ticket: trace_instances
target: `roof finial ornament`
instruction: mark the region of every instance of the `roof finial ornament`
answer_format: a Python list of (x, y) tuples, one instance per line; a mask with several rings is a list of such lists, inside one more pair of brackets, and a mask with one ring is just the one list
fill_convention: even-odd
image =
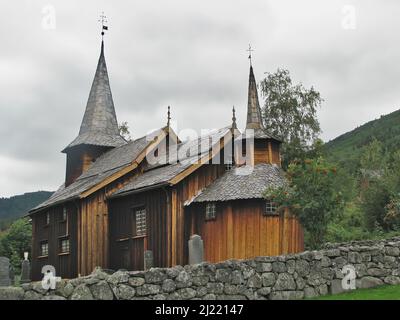
[(254, 49), (253, 50), (250, 43), (249, 46), (247, 50), (245, 51), (249, 52), (249, 54), (248, 58), (250, 62), (250, 66), (252, 66), (252, 51), (253, 53)]
[(236, 117), (236, 113), (235, 108), (233, 105), (232, 112), (232, 129), (237, 129)]
[(100, 16), (100, 20), (99, 18), (98, 22), (101, 22), (102, 27), (101, 31), (102, 39), (102, 41), (105, 33), (104, 30), (108, 31), (108, 26), (104, 25), (108, 22), (106, 19), (107, 18), (104, 14), (104, 13), (103, 11), (101, 15)]
[(170, 106), (168, 106), (167, 119), (167, 127), (170, 127), (170, 122), (171, 118), (170, 111)]

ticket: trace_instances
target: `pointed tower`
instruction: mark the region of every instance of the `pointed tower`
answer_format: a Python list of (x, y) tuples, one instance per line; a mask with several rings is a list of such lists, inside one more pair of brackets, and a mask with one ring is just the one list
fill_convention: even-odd
[(91, 164), (98, 157), (105, 152), (112, 148), (120, 146), (126, 143), (119, 133), (118, 124), (113, 101), (104, 54), (104, 43), (102, 39), (101, 46), (101, 50), (94, 79), (92, 85), (78, 136), (61, 152), (67, 154), (67, 162), (65, 186), (69, 185), (77, 179)]
[(259, 103), (257, 87), (256, 83), (253, 68), (250, 64), (250, 69), (248, 89), (248, 105), (247, 116), (246, 129), (263, 129), (261, 111)]
[(249, 56), (250, 62), (250, 68), (248, 88), (248, 96), (247, 115), (246, 130), (253, 130), (254, 138), (254, 147), (250, 147), (253, 151), (253, 164), (266, 163), (276, 164), (280, 165), (280, 141), (267, 133), (266, 129), (263, 124), (261, 110), (258, 95), (257, 86), (251, 61), (251, 55)]

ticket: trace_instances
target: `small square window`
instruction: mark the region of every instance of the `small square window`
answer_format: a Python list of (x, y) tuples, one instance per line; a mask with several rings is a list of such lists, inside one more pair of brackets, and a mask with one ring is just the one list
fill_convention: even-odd
[(274, 203), (270, 201), (266, 201), (265, 204), (264, 216), (265, 215), (275, 215), (277, 214), (276, 207), (275, 203)]
[(68, 253), (70, 250), (70, 242), (68, 238), (65, 238), (60, 240), (60, 253)]
[(206, 206), (205, 211), (206, 209), (206, 218), (205, 216), (206, 221), (211, 220), (217, 219), (216, 218), (216, 203), (207, 203)]
[(146, 235), (147, 231), (146, 218), (146, 209), (142, 208), (135, 211), (136, 227), (136, 235), (138, 236), (142, 236)]
[(48, 256), (48, 243), (46, 240), (44, 243), (43, 241), (40, 245), (40, 255), (43, 256)]
[(50, 213), (46, 213), (45, 220), (45, 224), (48, 225), (50, 224)]

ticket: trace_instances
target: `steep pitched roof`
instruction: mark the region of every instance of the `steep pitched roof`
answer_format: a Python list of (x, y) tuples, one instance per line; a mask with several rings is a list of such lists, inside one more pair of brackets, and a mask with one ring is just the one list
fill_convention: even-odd
[(264, 129), (262, 122), (261, 110), (259, 103), (257, 87), (253, 70), (253, 66), (250, 66), (249, 80), (248, 89), (248, 101), (247, 116), (246, 129)]
[[(177, 183), (174, 178), (188, 170), (193, 166), (200, 167), (201, 165), (198, 160), (209, 154), (215, 144), (219, 143), (221, 139), (227, 135), (231, 129), (230, 127), (225, 127), (221, 129), (215, 130), (204, 136), (178, 144), (177, 150), (179, 157), (179, 162), (175, 163), (151, 168), (151, 169), (136, 177), (130, 182), (122, 188), (114, 193), (111, 198), (122, 196), (134, 192), (138, 192), (150, 187), (156, 187), (162, 185), (172, 185)], [(187, 150), (199, 150), (198, 154), (191, 153), (185, 157)], [(212, 141), (214, 144), (210, 143), (208, 148), (204, 148), (207, 141)]]
[(224, 201), (244, 199), (263, 199), (263, 193), (267, 187), (278, 187), (284, 185), (286, 181), (283, 170), (275, 164), (258, 164), (253, 167), (238, 167), (226, 172), (224, 175), (215, 181), (209, 186), (202, 191), (190, 201), (189, 201), (184, 205), (189, 205), (194, 202), (205, 202)]
[(30, 214), (44, 208), (71, 200), (79, 198), (81, 194), (122, 170), (130, 166), (146, 149), (153, 141), (148, 141), (147, 135), (119, 147), (113, 149), (103, 154), (75, 181), (67, 187), (63, 185), (47, 200), (31, 210)]
[(177, 176), (192, 165), (191, 163), (181, 163), (177, 162), (179, 163), (164, 166), (153, 169), (143, 173), (143, 174), (138, 176), (122, 188), (114, 193), (111, 198), (122, 196), (131, 193), (135, 191), (141, 191), (144, 189), (151, 187), (158, 187), (164, 185), (171, 185), (170, 180)]
[(102, 40), (101, 47), (101, 51), (96, 71), (88, 99), (85, 112), (78, 135), (62, 152), (66, 152), (69, 148), (83, 144), (110, 147), (117, 147), (127, 143), (119, 134), (118, 124), (116, 115), (111, 91), (106, 63), (104, 55), (104, 44)]
[(261, 110), (259, 102), (257, 86), (252, 65), (250, 65), (249, 81), (248, 86), (248, 95), (247, 116), (246, 129), (253, 129), (254, 131), (253, 137), (256, 139), (273, 139), (280, 142), (282, 140), (268, 133), (263, 124)]

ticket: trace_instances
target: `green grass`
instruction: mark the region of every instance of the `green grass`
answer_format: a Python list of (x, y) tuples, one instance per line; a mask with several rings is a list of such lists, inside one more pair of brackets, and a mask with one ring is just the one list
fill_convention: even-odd
[(360, 289), (345, 293), (334, 295), (322, 296), (315, 299), (319, 300), (400, 300), (400, 285), (393, 286), (386, 285), (375, 288), (367, 289)]

